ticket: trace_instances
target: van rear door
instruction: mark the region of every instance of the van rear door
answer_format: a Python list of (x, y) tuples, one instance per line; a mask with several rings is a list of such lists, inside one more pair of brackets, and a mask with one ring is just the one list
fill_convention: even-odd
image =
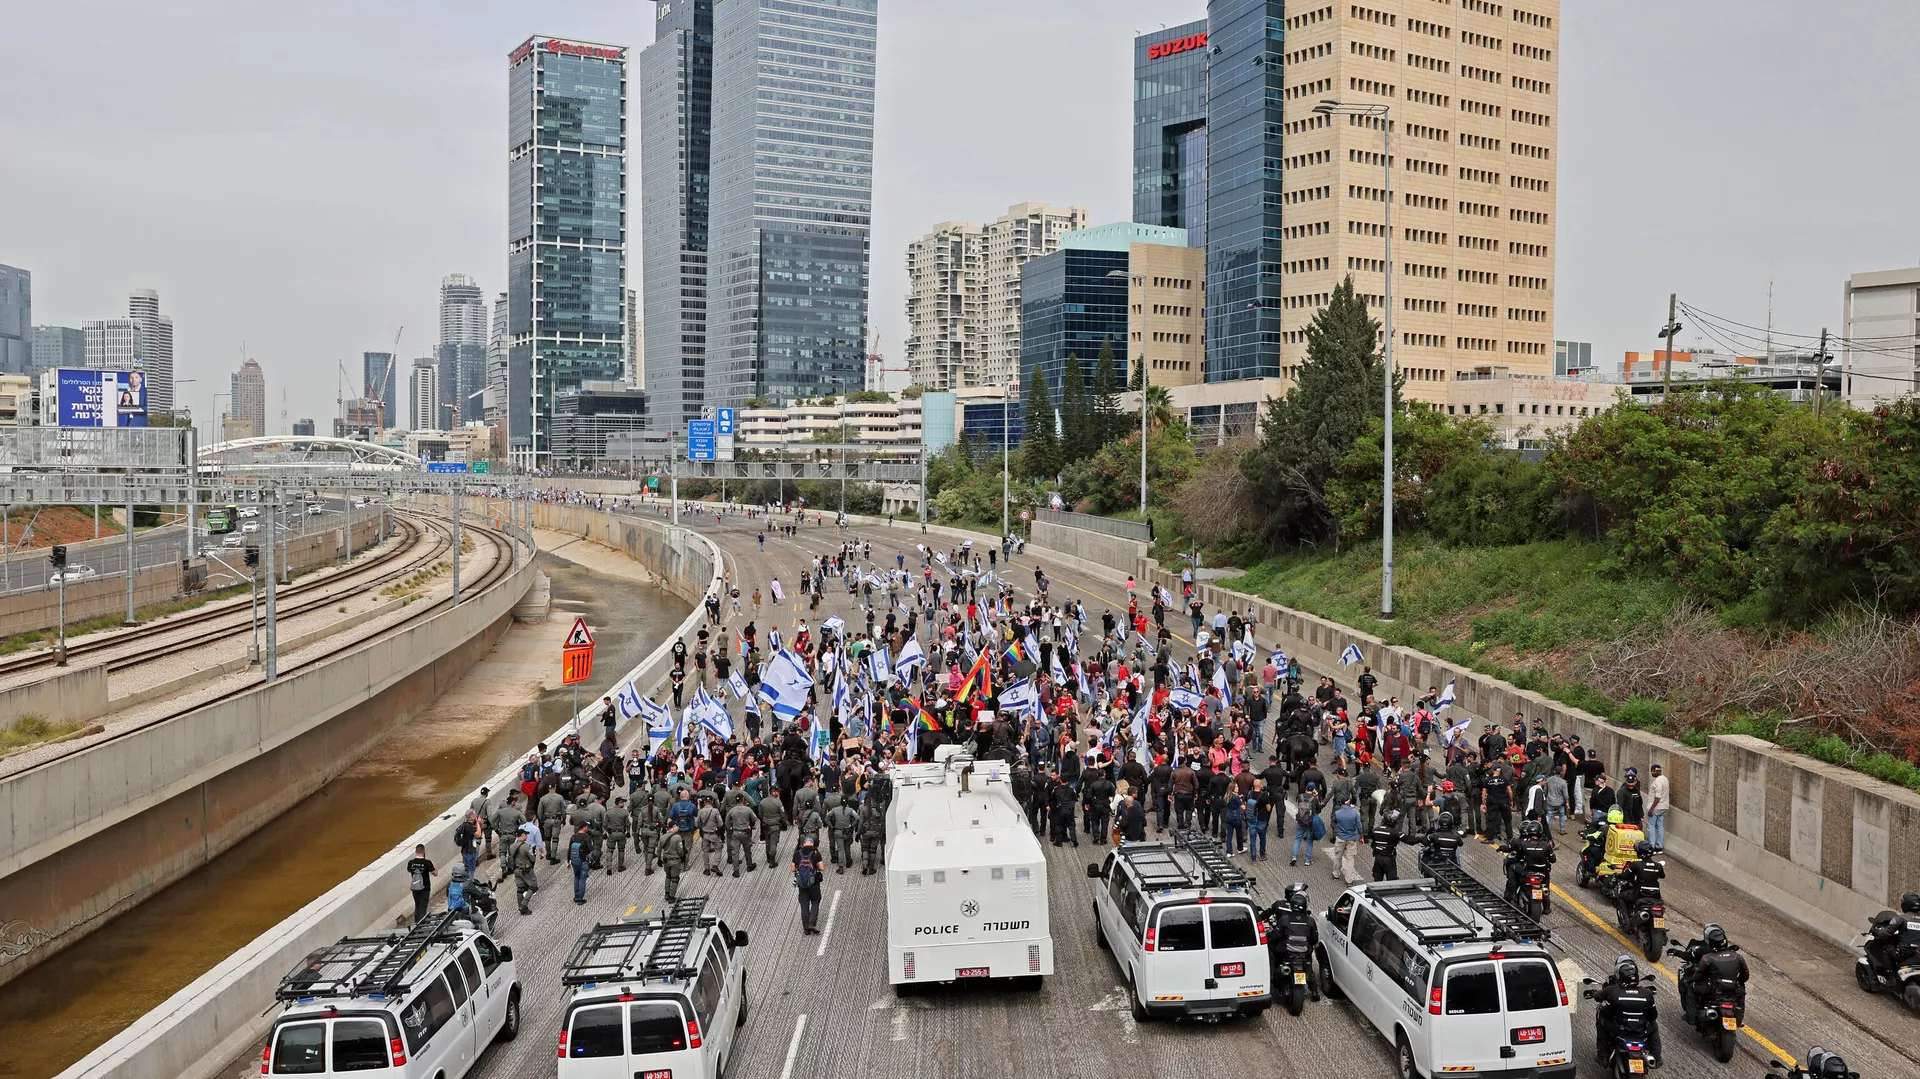
[(1562, 1065), (1571, 1061), (1572, 1047), (1570, 1014), (1563, 984), (1556, 970), (1544, 956), (1504, 958), (1500, 962), (1507, 1036), (1500, 1043), (1509, 1049), (1506, 1066), (1510, 1068), (1531, 1068)]
[(609, 1001), (574, 1007), (562, 1029), (558, 1074), (566, 1079), (628, 1079), (629, 1073), (626, 1045), (626, 1007), (618, 1002)]
[(1475, 1072), (1498, 1071), (1511, 1066), (1513, 1058), (1502, 1052), (1510, 1047), (1510, 1036), (1501, 1002), (1500, 972), (1495, 961), (1487, 960), (1462, 962), (1441, 967), (1437, 1016), (1430, 995), (1428, 1005), (1430, 1071), (1441, 1075), (1448, 1069), (1469, 1069)]
[(1207, 902), (1209, 939), (1208, 996), (1215, 1000), (1236, 1004), (1241, 999), (1270, 991), (1270, 960), (1260, 937), (1255, 910), (1251, 903), (1242, 901)]
[(1203, 1002), (1211, 998), (1205, 984), (1210, 976), (1210, 959), (1206, 941), (1206, 920), (1204, 908), (1196, 902), (1169, 903), (1153, 912), (1153, 920), (1148, 929), (1144, 947), (1148, 953), (1141, 969), (1144, 983), (1136, 987), (1145, 1003), (1182, 1003)]

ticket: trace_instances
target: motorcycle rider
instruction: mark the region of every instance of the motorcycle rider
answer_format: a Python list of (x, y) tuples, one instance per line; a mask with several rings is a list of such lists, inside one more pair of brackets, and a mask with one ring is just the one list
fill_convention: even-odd
[(1875, 917), (1869, 931), (1865, 951), (1870, 968), (1877, 974), (1884, 974), (1893, 970), (1917, 950), (1915, 944), (1907, 942), (1909, 937), (1920, 936), (1920, 893), (1908, 892), (1901, 896), (1901, 913), (1886, 912)]
[(1628, 924), (1640, 897), (1647, 894), (1658, 896), (1664, 876), (1664, 865), (1654, 860), (1655, 849), (1649, 841), (1643, 839), (1634, 844), (1635, 860), (1626, 863), (1621, 870), (1621, 877), (1616, 897), (1621, 923)]
[(1719, 924), (1710, 922), (1704, 928), (1703, 937), (1689, 941), (1684, 950), (1684, 961), (1679, 980), (1679, 988), (1684, 1017), (1690, 1025), (1697, 1023), (1697, 1004), (1701, 990), (1716, 978), (1729, 978), (1738, 984), (1737, 1010), (1744, 1013), (1745, 984), (1749, 978), (1749, 971), (1744, 957)]
[(1306, 938), (1306, 961), (1307, 987), (1310, 999), (1315, 1002), (1321, 1001), (1321, 997), (1316, 970), (1311, 958), (1315, 954), (1318, 941), (1316, 923), (1309, 911), (1308, 886), (1305, 882), (1294, 882), (1285, 887), (1282, 902), (1276, 903), (1265, 912), (1270, 920), (1267, 939), (1272, 965), (1275, 970), (1285, 959), (1289, 931), (1295, 926), (1304, 926)]
[(1657, 1022), (1657, 1009), (1653, 1001), (1654, 991), (1651, 985), (1642, 981), (1638, 964), (1628, 955), (1622, 954), (1617, 957), (1613, 974), (1593, 992), (1592, 997), (1598, 1004), (1595, 1018), (1598, 1053), (1603, 1063), (1609, 1058), (1616, 1038), (1616, 1024), (1622, 1011), (1644, 1011), (1646, 1024), (1646, 1053), (1649, 1067), (1659, 1068), (1663, 1059), (1662, 1044)]
[(1789, 1063), (1781, 1079), (1858, 1079), (1858, 1074), (1850, 1070), (1842, 1057), (1819, 1046), (1813, 1046), (1808, 1050), (1806, 1067), (1802, 1068)]
[(1509, 844), (1495, 848), (1507, 855), (1505, 862), (1507, 898), (1511, 901), (1519, 896), (1524, 873), (1530, 870), (1539, 872), (1550, 881), (1550, 867), (1557, 859), (1556, 845), (1547, 837), (1544, 823), (1536, 820), (1522, 821), (1519, 837)]
[(1389, 810), (1381, 818), (1377, 825), (1366, 834), (1367, 841), (1373, 852), (1373, 881), (1397, 879), (1397, 849), (1400, 844), (1418, 842), (1417, 838), (1401, 833), (1401, 813), (1397, 810)]
[(1421, 862), (1451, 861), (1457, 867), (1460, 863), (1460, 849), (1465, 839), (1455, 827), (1454, 817), (1451, 812), (1442, 811), (1437, 816), (1434, 829), (1422, 839)]

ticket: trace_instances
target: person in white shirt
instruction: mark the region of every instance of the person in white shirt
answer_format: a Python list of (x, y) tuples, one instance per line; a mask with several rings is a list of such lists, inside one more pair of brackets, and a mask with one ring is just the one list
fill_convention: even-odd
[(1653, 764), (1650, 769), (1651, 778), (1647, 787), (1646, 811), (1647, 839), (1657, 851), (1663, 851), (1666, 834), (1666, 818), (1670, 803), (1670, 783), (1659, 764)]

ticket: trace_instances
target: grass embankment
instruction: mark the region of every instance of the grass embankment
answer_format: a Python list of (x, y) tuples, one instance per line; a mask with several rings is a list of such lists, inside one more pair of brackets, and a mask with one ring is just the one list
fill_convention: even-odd
[(26, 715), (9, 726), (0, 729), (0, 758), (4, 758), (37, 745), (77, 735), (96, 733), (103, 729), (100, 725), (68, 722), (51, 722), (38, 715)]

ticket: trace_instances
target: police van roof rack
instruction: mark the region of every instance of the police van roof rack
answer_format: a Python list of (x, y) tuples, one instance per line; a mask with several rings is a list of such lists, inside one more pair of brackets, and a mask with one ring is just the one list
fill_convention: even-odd
[(308, 997), (351, 994), (361, 973), (394, 945), (391, 937), (347, 938), (309, 953), (298, 966), (284, 976), (276, 992), (276, 1000), (291, 1001)]
[[(1207, 887), (1213, 888), (1252, 887), (1253, 878), (1232, 864), (1213, 837), (1202, 832), (1184, 830), (1175, 832), (1171, 848), (1164, 844), (1142, 845), (1122, 845), (1116, 854), (1128, 862), (1139, 876), (1142, 886), (1148, 889)], [(1195, 882), (1193, 871), (1177, 857), (1177, 851), (1187, 851), (1199, 867), (1201, 880)]]
[(1420, 860), (1421, 871), (1447, 891), (1465, 902), (1492, 926), (1494, 939), (1506, 939), (1544, 943), (1551, 938), (1551, 930), (1506, 901), (1502, 895), (1487, 887), (1450, 860)]
[(441, 936), (444, 931), (462, 914), (458, 911), (449, 911), (416, 924), (379, 961), (362, 979), (359, 989), (368, 993), (390, 993), (404, 987), (418, 960)]
[[(688, 973), (686, 954), (692, 943), (694, 930), (717, 920), (703, 915), (708, 897), (696, 896), (679, 899), (662, 916), (597, 925), (581, 936), (562, 968), (561, 983), (576, 986), (621, 979), (650, 979), (667, 978)], [(651, 942), (643, 958), (640, 951)]]
[(660, 934), (655, 940), (641, 974), (641, 978), (667, 978), (691, 971), (687, 956), (693, 940), (694, 932), (703, 922), (702, 915), (709, 899), (705, 895), (678, 899), (662, 921)]

